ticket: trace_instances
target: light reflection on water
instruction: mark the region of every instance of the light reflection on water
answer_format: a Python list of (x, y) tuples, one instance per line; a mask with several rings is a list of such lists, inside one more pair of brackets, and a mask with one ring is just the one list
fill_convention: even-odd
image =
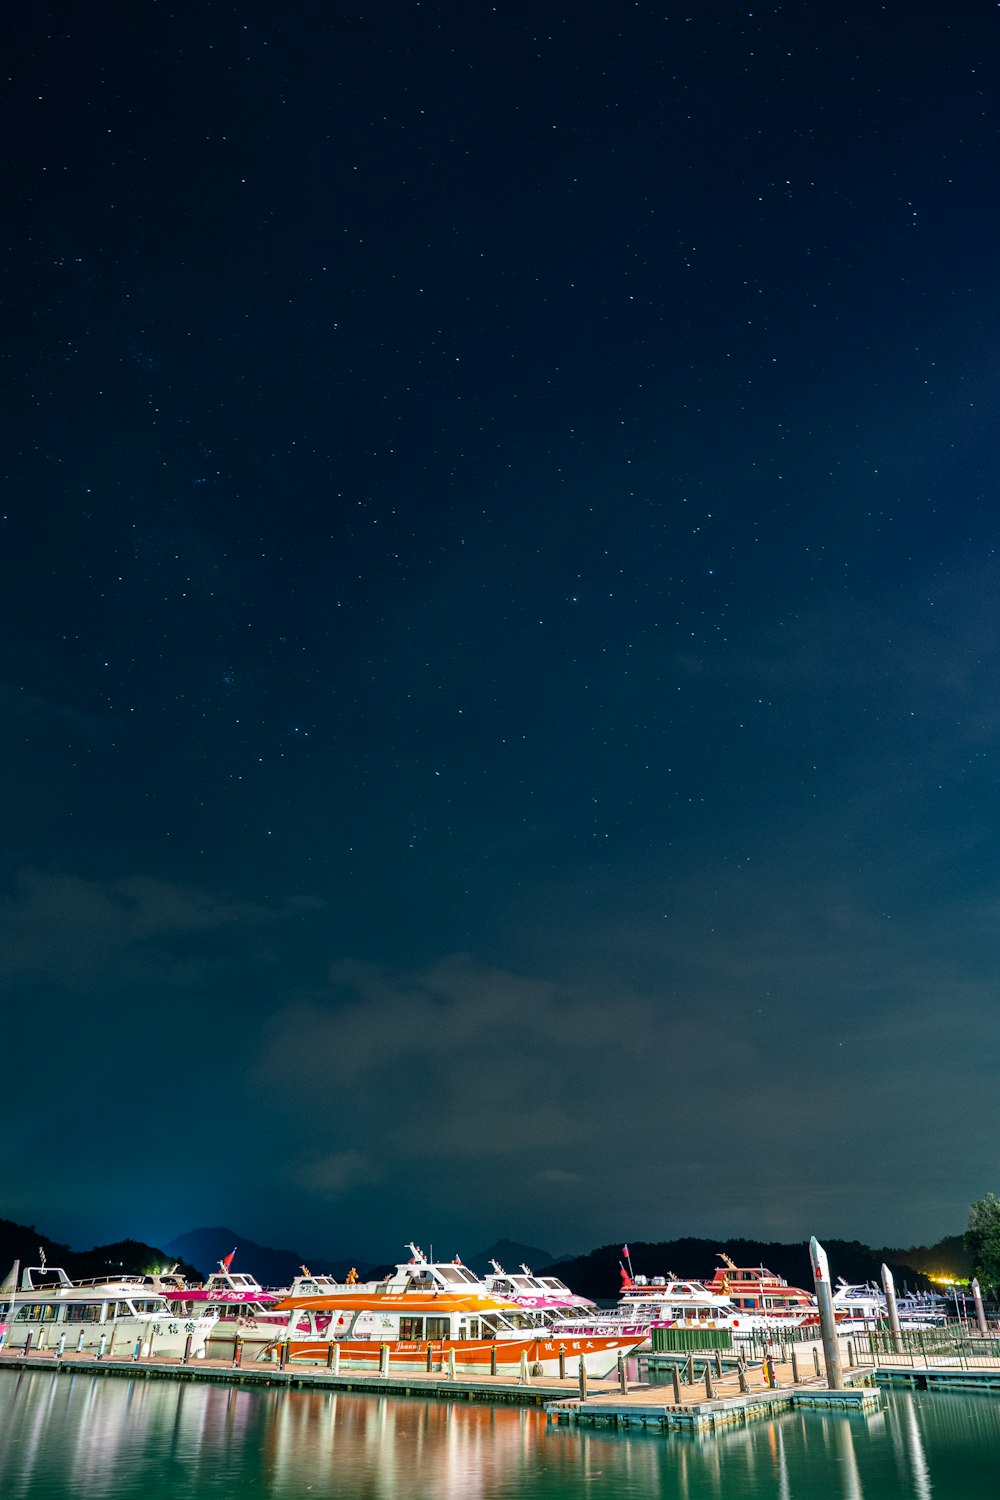
[(0, 1371), (0, 1494), (7, 1500), (97, 1500), (114, 1495), (115, 1500), (287, 1500), (336, 1500), (357, 1497), (373, 1500), (557, 1500), (572, 1496), (662, 1497), (671, 1500), (766, 1496), (770, 1500), (967, 1500), (996, 1495), (1000, 1486), (1000, 1400), (991, 1396), (891, 1395), (882, 1412), (866, 1417), (801, 1411), (711, 1437), (552, 1427), (538, 1410), (306, 1391), (34, 1372)]

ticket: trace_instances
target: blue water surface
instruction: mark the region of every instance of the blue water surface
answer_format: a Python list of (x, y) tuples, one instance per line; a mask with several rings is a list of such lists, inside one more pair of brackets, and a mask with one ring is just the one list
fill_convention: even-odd
[(996, 1500), (1000, 1493), (1000, 1396), (892, 1393), (874, 1415), (796, 1412), (717, 1436), (583, 1430), (551, 1425), (539, 1410), (427, 1400), (38, 1371), (0, 1371), (0, 1495), (5, 1500), (231, 1500), (348, 1500), (503, 1500), (562, 1500), (566, 1497), (662, 1497), (666, 1500), (742, 1500), (742, 1496), (780, 1500), (877, 1500), (913, 1496), (923, 1500)]

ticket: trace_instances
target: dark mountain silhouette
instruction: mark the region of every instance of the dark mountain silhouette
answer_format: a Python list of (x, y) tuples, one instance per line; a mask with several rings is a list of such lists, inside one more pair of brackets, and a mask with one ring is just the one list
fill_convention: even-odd
[(167, 1247), (169, 1252), (189, 1260), (204, 1277), (218, 1269), (221, 1260), (235, 1250), (231, 1270), (253, 1275), (263, 1286), (286, 1287), (305, 1265), (315, 1274), (331, 1275), (343, 1279), (353, 1266), (364, 1279), (382, 1276), (391, 1268), (348, 1259), (334, 1260), (314, 1256), (304, 1257), (299, 1251), (262, 1246), (231, 1228), (221, 1226), (195, 1229), (176, 1237)]
[[(83, 1251), (74, 1251), (64, 1244), (51, 1239), (33, 1227), (0, 1219), (0, 1276), (4, 1275), (16, 1259), (23, 1266), (40, 1264), (42, 1252), (48, 1265), (62, 1266), (71, 1278), (76, 1280), (117, 1274), (142, 1274), (172, 1266), (180, 1257), (144, 1243), (129, 1239)], [(194, 1280), (198, 1275), (194, 1266), (182, 1260), (178, 1270)]]
[(492, 1270), (491, 1262), (495, 1260), (509, 1272), (518, 1272), (522, 1264), (527, 1264), (534, 1272), (539, 1266), (552, 1264), (553, 1258), (551, 1252), (505, 1239), (500, 1239), (492, 1246), (471, 1257), (463, 1258), (465, 1264), (479, 1276)]
[[(636, 1274), (690, 1277), (701, 1280), (709, 1280), (719, 1262), (719, 1252), (725, 1252), (739, 1266), (765, 1266), (794, 1285), (813, 1290), (808, 1243), (786, 1244), (739, 1239), (682, 1238), (665, 1242), (633, 1242), (629, 1245), (631, 1265)], [(615, 1300), (621, 1283), (622, 1245), (615, 1244), (599, 1248), (586, 1255), (559, 1262), (553, 1269), (575, 1292), (599, 1300)], [(823, 1239), (833, 1278), (851, 1283), (873, 1281), (880, 1285), (880, 1267), (889, 1252), (874, 1250), (858, 1242)], [(905, 1283), (913, 1289), (930, 1289), (931, 1283), (916, 1267), (898, 1258), (888, 1262), (900, 1291)], [(893, 1257), (907, 1255), (900, 1250)]]
[[(194, 1229), (173, 1239), (166, 1248), (175, 1255), (182, 1255), (206, 1274), (218, 1269), (219, 1261), (235, 1248), (232, 1270), (251, 1273), (265, 1285), (279, 1286), (288, 1284), (305, 1262), (313, 1273), (344, 1277), (353, 1266), (363, 1279), (377, 1279), (393, 1269), (388, 1265), (375, 1265), (355, 1259), (329, 1260), (319, 1256), (303, 1256), (298, 1251), (261, 1246), (230, 1228), (220, 1227)], [(503, 1239), (472, 1257), (462, 1257), (464, 1263), (478, 1275), (489, 1271), (491, 1259), (496, 1259), (509, 1271), (516, 1271), (523, 1262), (533, 1267), (552, 1263), (551, 1251)], [(406, 1258), (407, 1251), (401, 1248), (400, 1259)], [(431, 1247), (424, 1245), (423, 1249), (429, 1256)], [(436, 1252), (441, 1259), (442, 1247), (437, 1246)]]
[[(299, 1251), (262, 1246), (225, 1226), (197, 1229), (177, 1237), (162, 1249), (129, 1239), (79, 1252), (31, 1227), (0, 1218), (0, 1280), (16, 1259), (23, 1265), (38, 1265), (42, 1250), (49, 1265), (62, 1265), (73, 1279), (128, 1273), (141, 1274), (178, 1263), (180, 1271), (195, 1282), (211, 1272), (235, 1248), (233, 1270), (249, 1272), (265, 1285), (286, 1286), (305, 1262), (313, 1272), (344, 1278), (353, 1265), (363, 1279), (379, 1279), (393, 1268), (357, 1260), (303, 1256)], [(698, 1279), (709, 1279), (723, 1250), (739, 1265), (765, 1265), (794, 1285), (812, 1288), (807, 1242), (789, 1244), (739, 1239), (682, 1238), (663, 1242), (631, 1242), (631, 1266), (636, 1273), (667, 1275), (670, 1271)], [(927, 1271), (944, 1272), (957, 1277), (967, 1275), (970, 1261), (961, 1234), (910, 1249), (875, 1249), (859, 1242), (823, 1239), (833, 1276), (850, 1282), (879, 1281), (881, 1262), (889, 1263), (899, 1288), (928, 1289)], [(464, 1262), (479, 1274), (496, 1258), (510, 1272), (526, 1262), (536, 1273), (550, 1268), (578, 1292), (602, 1301), (617, 1298), (622, 1247), (618, 1243), (593, 1250), (589, 1254), (555, 1260), (541, 1248), (503, 1239)]]

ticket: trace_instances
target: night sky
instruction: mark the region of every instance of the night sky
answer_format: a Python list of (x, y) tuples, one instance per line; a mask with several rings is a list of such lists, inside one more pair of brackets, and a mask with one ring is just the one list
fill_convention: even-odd
[(314, 1254), (393, 1257), (408, 1238), (469, 1255), (503, 1235), (565, 1253), (616, 1240), (731, 1234), (793, 1240), (819, 1233), (901, 1246), (961, 1231), (970, 1200), (999, 1187), (996, 1078), (1000, 1049), (1000, 643), (997, 479), (1000, 468), (1000, 10), (991, 3), (581, 5), (443, 0), (25, 6), (4, 49), (0, 756), (1, 1214), (82, 1246), (131, 1234), (158, 1244), (203, 1223)]

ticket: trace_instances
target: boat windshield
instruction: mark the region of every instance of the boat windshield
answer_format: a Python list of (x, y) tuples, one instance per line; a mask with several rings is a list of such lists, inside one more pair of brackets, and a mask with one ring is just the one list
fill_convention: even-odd
[(441, 1264), (434, 1267), (437, 1274), (445, 1281), (451, 1284), (469, 1284), (478, 1285), (478, 1279), (463, 1266), (451, 1264)]
[(482, 1314), (481, 1322), (485, 1337), (493, 1337), (511, 1332), (514, 1328), (522, 1326), (521, 1320), (510, 1319), (498, 1313)]

